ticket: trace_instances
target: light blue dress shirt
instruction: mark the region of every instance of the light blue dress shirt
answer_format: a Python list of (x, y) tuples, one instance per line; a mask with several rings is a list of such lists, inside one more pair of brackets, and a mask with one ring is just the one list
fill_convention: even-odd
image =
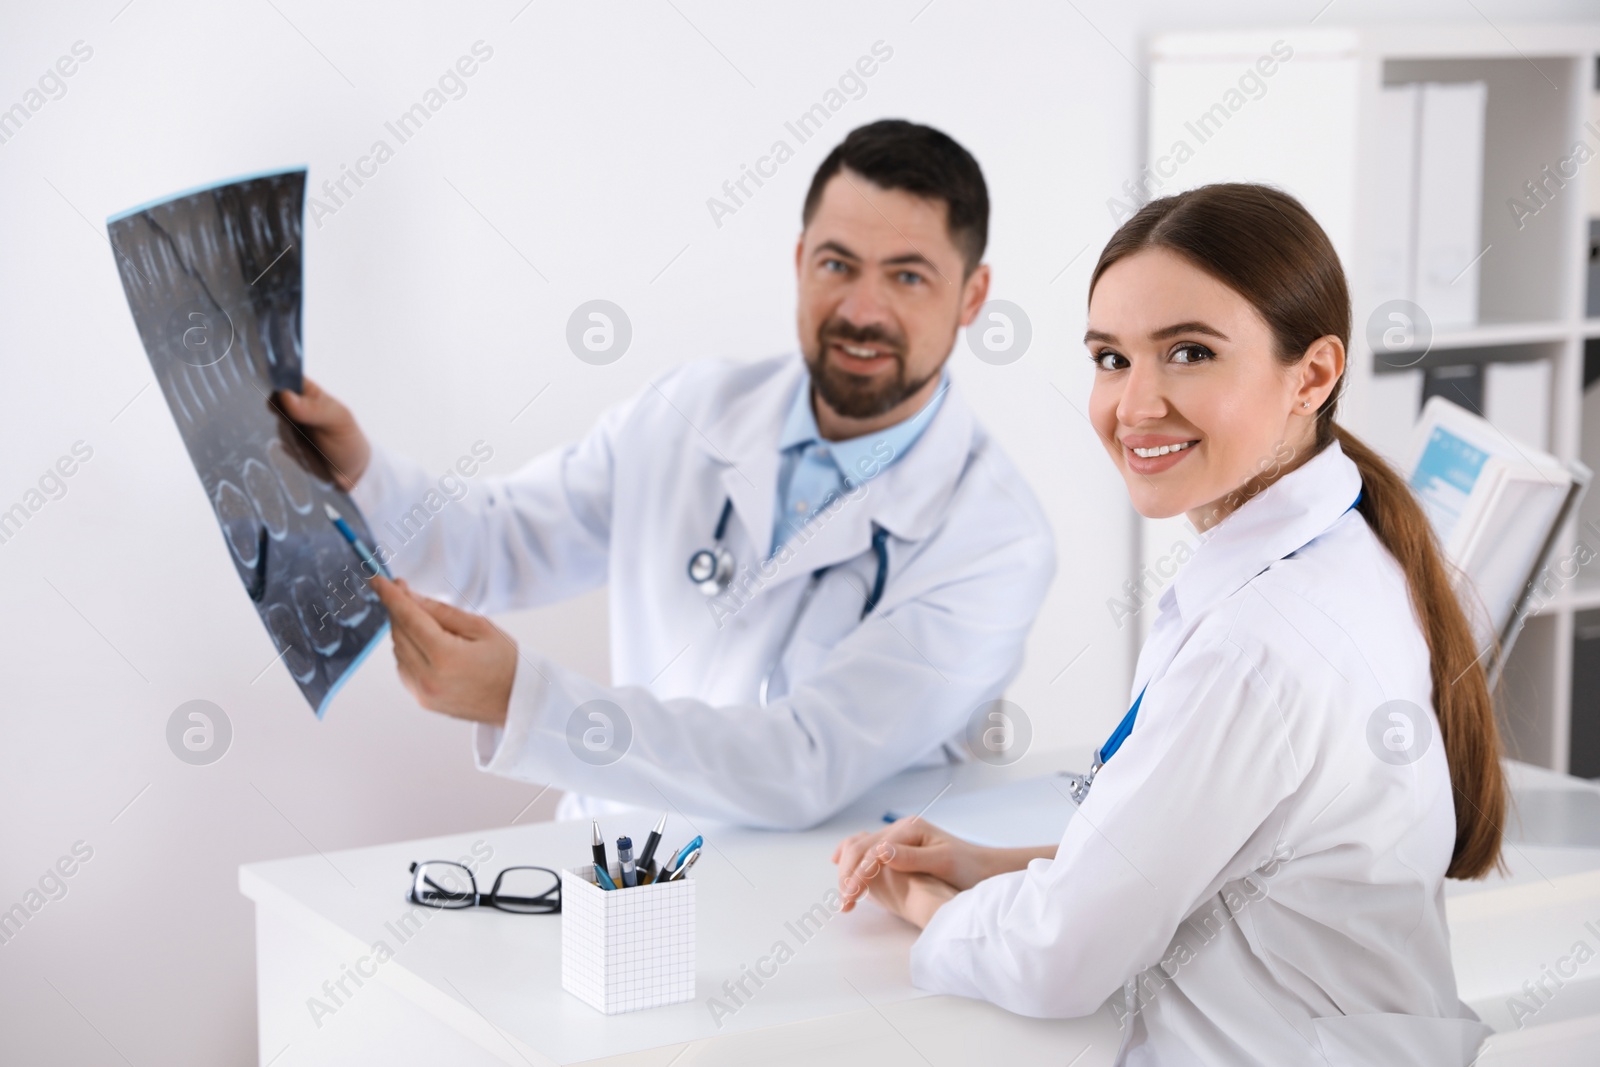
[(909, 451), (937, 413), (949, 385), (947, 372), (935, 393), (918, 413), (880, 432), (840, 441), (822, 440), (811, 403), (811, 382), (809, 374), (801, 381), (779, 437), (780, 461), (777, 482), (772, 543), (769, 555), (774, 554), (819, 511), (828, 506), (836, 496), (881, 473)]

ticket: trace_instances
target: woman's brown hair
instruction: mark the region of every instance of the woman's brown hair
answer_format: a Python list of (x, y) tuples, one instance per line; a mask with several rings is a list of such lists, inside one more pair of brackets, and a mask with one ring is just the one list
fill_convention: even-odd
[[(1345, 382), (1342, 376), (1318, 411), (1313, 455), (1335, 440), (1358, 468), (1364, 490), (1358, 510), (1407, 576), (1411, 600), (1429, 650), (1435, 709), (1452, 782), (1457, 836), (1447, 877), (1480, 878), (1497, 867), (1506, 806), (1497, 725), (1481, 657), (1431, 525), (1403, 478), (1367, 445), (1335, 423), (1335, 412)], [(1111, 264), (1144, 249), (1168, 249), (1240, 294), (1255, 308), (1274, 335), (1278, 359), (1285, 367), (1297, 364), (1317, 339), (1336, 336), (1348, 350), (1351, 328), (1349, 289), (1337, 255), (1325, 232), (1297, 200), (1279, 190), (1255, 184), (1212, 184), (1150, 202), (1116, 231), (1102, 252), (1091, 277), (1089, 294)]]

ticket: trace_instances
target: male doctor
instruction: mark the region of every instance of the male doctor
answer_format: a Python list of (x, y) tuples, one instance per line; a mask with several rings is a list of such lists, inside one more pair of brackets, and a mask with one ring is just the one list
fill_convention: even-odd
[[(495, 773), (565, 788), (560, 818), (600, 814), (617, 801), (774, 829), (811, 827), (900, 770), (960, 759), (968, 721), (1018, 673), (1026, 637), (1055, 569), (1052, 532), (1026, 483), (979, 424), (944, 368), (960, 329), (975, 319), (988, 293), (986, 184), (974, 157), (939, 130), (889, 119), (858, 128), (821, 163), (806, 198), (796, 256), (800, 353), (748, 362), (708, 360), (685, 364), (604, 415), (589, 435), (442, 509), (388, 562), (401, 581), (371, 580), (390, 613), (399, 674), (422, 707), (476, 722), (477, 765)], [(432, 486), (423, 468), (370, 445), (347, 408), (308, 380), (303, 395), (279, 393), (281, 407), (318, 445), (375, 528), (388, 519), (399, 525)], [(607, 687), (515, 644), (485, 618), (418, 594), (415, 588), (488, 613), (557, 601), (608, 584), (613, 686)]]

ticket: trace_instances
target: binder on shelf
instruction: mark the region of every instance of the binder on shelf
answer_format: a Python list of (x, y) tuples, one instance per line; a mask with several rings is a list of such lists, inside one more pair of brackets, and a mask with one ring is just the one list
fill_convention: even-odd
[(1390, 193), (1374, 201), (1372, 282), (1374, 294), (1379, 302), (1397, 299), (1414, 300), (1417, 190), (1417, 168), (1420, 145), (1419, 127), (1422, 89), (1418, 83), (1384, 86), (1380, 95), (1377, 116), (1378, 143), (1376, 157), (1383, 172), (1383, 185)]
[(1424, 369), (1423, 398), (1424, 404), (1434, 396), (1439, 396), (1470, 412), (1484, 412), (1484, 364), (1475, 362), (1433, 365)]
[(1513, 440), (1529, 443), (1542, 450), (1548, 450), (1550, 443), (1550, 426), (1552, 366), (1548, 358), (1510, 362), (1491, 362), (1485, 366), (1483, 415)]
[(1374, 243), (1371, 262), (1373, 295), (1379, 302), (1403, 298), (1421, 306), (1435, 329), (1469, 326), (1477, 322), (1487, 86), (1482, 82), (1408, 83), (1382, 87), (1376, 114), (1376, 154), (1388, 194), (1374, 201)]
[(1485, 82), (1421, 83), (1418, 143), (1416, 209), (1416, 286), (1413, 300), (1427, 312), (1435, 328), (1473, 325), (1477, 322), (1479, 260), (1482, 250), (1483, 172), (1487, 86)]
[[(1575, 612), (1569, 705), (1568, 772), (1579, 777), (1600, 778), (1600, 608)], [(1600, 339), (1589, 339), (1584, 342), (1583, 392), (1580, 400), (1579, 425), (1584, 429), (1580, 436), (1580, 458), (1593, 467), (1600, 468), (1600, 389)], [(1579, 514), (1579, 541), (1592, 543), (1590, 537), (1599, 521), (1591, 501)], [(1580, 576), (1579, 581), (1586, 586), (1588, 579)]]
[(1600, 609), (1575, 613), (1571, 703), (1572, 711), (1570, 731), (1568, 772), (1577, 777), (1600, 778)]
[(1589, 240), (1586, 267), (1586, 316), (1592, 318), (1600, 317), (1600, 218), (1589, 218)]
[(1449, 560), (1457, 567), (1457, 591), (1482, 651), (1498, 640), (1500, 653), (1486, 661), (1491, 685), (1497, 677), (1520, 629), (1534, 581), (1551, 553), (1558, 531), (1582, 500), (1592, 473), (1582, 462), (1565, 463), (1527, 442), (1515, 440), (1487, 420), (1436, 396), (1427, 401), (1413, 436), (1411, 458), (1404, 468)]
[(1362, 440), (1371, 446), (1397, 469), (1405, 469), (1414, 427), (1422, 408), (1424, 372), (1418, 367), (1373, 374), (1368, 401), (1368, 417), (1361, 433)]

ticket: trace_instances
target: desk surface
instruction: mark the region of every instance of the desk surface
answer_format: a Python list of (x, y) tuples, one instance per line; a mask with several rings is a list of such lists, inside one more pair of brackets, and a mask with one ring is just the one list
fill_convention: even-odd
[[(508, 915), (487, 907), (449, 913), (413, 908), (406, 899), (411, 861), (492, 855), (478, 868), (486, 883), (504, 865), (533, 864), (556, 868), (582, 863), (590, 852), (588, 822), (534, 824), (246, 865), (240, 869), (241, 892), (319, 941), (352, 967), (382, 942), (393, 958), (368, 965), (382, 982), (445, 1024), (510, 1063), (576, 1062), (828, 1017), (844, 1017), (928, 997), (909, 982), (908, 953), (917, 931), (873, 906), (835, 915), (823, 903), (837, 882), (831, 849), (846, 834), (879, 824), (884, 811), (916, 812), (939, 796), (927, 818), (938, 823), (940, 805), (971, 791), (1081, 764), (1081, 753), (1034, 756), (1007, 770), (975, 764), (910, 773), (888, 782), (821, 828), (792, 835), (725, 827), (671, 813), (664, 850), (704, 830), (707, 847), (694, 872), (700, 899), (696, 999), (683, 1004), (614, 1016), (602, 1015), (560, 989), (560, 917)], [(1499, 1030), (1509, 1025), (1500, 1002), (1576, 941), (1586, 912), (1600, 913), (1600, 787), (1534, 768), (1513, 764), (1512, 781), (1521, 811), (1506, 852), (1510, 875), (1479, 883), (1449, 883), (1448, 894), (1461, 995)], [(794, 954), (741, 1005), (723, 991), (781, 942)], [(625, 832), (642, 841), (659, 812), (608, 817), (603, 828), (612, 839)], [(1563, 996), (1561, 1019), (1600, 1010), (1600, 982), (1595, 989)], [(1094, 1018), (1049, 1024), (1093, 1036), (1102, 1049), (1111, 1035)], [(815, 934), (796, 923), (821, 903), (829, 918)], [(707, 1004), (715, 996), (733, 1012), (717, 1019)], [(1063, 797), (1061, 821), (1071, 812)]]

